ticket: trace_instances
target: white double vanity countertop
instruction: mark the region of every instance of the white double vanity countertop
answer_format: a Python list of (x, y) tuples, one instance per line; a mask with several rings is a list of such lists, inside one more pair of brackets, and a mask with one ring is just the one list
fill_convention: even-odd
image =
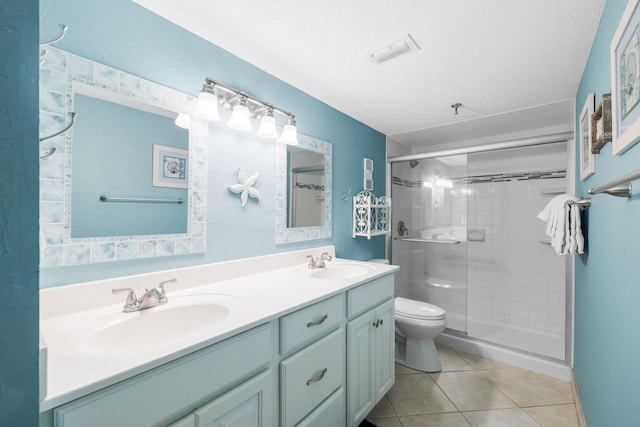
[[(317, 248), (205, 265), (45, 289), (40, 292), (40, 326), (46, 349), (46, 363), (41, 381), (45, 390), (40, 410), (45, 411), (143, 372), (218, 342), (306, 305), (397, 270), (395, 266), (339, 259), (328, 261), (326, 269), (308, 269), (306, 255), (319, 256), (323, 251), (335, 256), (333, 245)], [(129, 313), (121, 311), (128, 293), (112, 294), (113, 288), (133, 288), (138, 296), (165, 281), (177, 278), (177, 282), (165, 285), (168, 303), (153, 308)]]

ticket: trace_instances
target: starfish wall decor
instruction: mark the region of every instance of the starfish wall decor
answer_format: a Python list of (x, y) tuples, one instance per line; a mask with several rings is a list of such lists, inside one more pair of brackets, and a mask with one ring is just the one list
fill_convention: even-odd
[(256, 189), (252, 187), (256, 182), (258, 178), (259, 173), (258, 171), (253, 175), (247, 178), (244, 171), (241, 167), (237, 167), (238, 173), (238, 184), (233, 184), (228, 186), (229, 191), (240, 194), (241, 206), (244, 208), (250, 196), (259, 200), (260, 198), (260, 193)]

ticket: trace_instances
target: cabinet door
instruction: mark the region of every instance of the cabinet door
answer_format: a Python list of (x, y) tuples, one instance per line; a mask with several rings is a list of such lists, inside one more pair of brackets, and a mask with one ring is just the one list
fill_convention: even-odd
[(378, 326), (374, 327), (375, 363), (373, 372), (374, 382), (374, 389), (375, 403), (381, 400), (395, 382), (395, 332), (394, 301), (390, 300), (378, 306), (375, 310), (375, 318), (374, 323), (378, 322)]
[(347, 324), (347, 426), (357, 426), (373, 408), (375, 404), (375, 399), (372, 373), (375, 362), (375, 353), (374, 330), (375, 310), (370, 310)]
[(273, 372), (270, 370), (249, 380), (194, 411), (198, 427), (264, 427), (272, 424), (273, 416)]
[[(59, 427), (119, 427), (160, 425), (176, 414), (193, 407), (195, 403), (203, 400), (270, 362), (272, 337), (270, 325), (263, 325), (245, 333), (235, 336), (224, 341), (109, 387), (66, 404), (54, 410), (55, 425)], [(115, 408), (146, 407), (153, 401), (153, 410), (115, 410)], [(180, 392), (168, 393), (167, 390), (180, 390)]]

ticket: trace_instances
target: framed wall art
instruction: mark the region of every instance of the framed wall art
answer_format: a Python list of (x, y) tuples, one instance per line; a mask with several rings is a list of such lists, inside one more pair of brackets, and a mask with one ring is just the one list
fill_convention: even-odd
[(580, 176), (583, 181), (595, 172), (595, 156), (592, 152), (592, 142), (591, 121), (594, 113), (595, 95), (592, 93), (588, 95), (579, 117), (579, 130), (580, 152)]
[(612, 136), (611, 99), (611, 93), (602, 94), (602, 101), (595, 110), (592, 116), (591, 134), (592, 142), (591, 152), (594, 154), (599, 154), (604, 145), (612, 140)]
[(612, 40), (610, 49), (611, 59), (612, 103), (612, 132), (613, 154), (621, 154), (640, 140), (640, 11), (638, 10), (639, 0), (629, 0)]
[(182, 188), (188, 188), (188, 151), (183, 149), (156, 144), (153, 144), (153, 186), (159, 187)]

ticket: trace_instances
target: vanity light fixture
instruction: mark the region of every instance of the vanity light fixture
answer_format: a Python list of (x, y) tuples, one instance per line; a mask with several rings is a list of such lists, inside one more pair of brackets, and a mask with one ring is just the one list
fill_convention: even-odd
[(294, 114), (252, 97), (243, 92), (220, 83), (210, 78), (206, 78), (202, 90), (199, 95), (197, 104), (192, 114), (195, 117), (211, 121), (219, 121), (218, 104), (228, 109), (232, 109), (232, 114), (227, 126), (242, 130), (251, 130), (251, 118), (260, 118), (260, 124), (256, 134), (261, 137), (277, 139), (276, 122), (274, 112), (286, 117), (288, 121), (284, 127), (279, 142), (294, 145), (298, 144), (296, 123)]
[(218, 110), (218, 101), (214, 91), (214, 86), (210, 86), (205, 83), (198, 97), (197, 103), (192, 115), (198, 118), (210, 121), (220, 121), (220, 116)]
[(279, 141), (286, 144), (291, 145), (298, 145), (296, 122), (294, 119), (294, 116), (289, 116), (288, 124), (284, 126), (283, 131), (281, 137)]
[(238, 100), (232, 111), (232, 115), (227, 125), (235, 129), (246, 131), (251, 129), (250, 116), (250, 112), (248, 108), (247, 100), (246, 96), (241, 95)]
[(190, 127), (191, 120), (191, 116), (185, 113), (179, 113), (175, 121), (176, 126), (181, 127), (179, 128), (189, 129)]
[(259, 127), (256, 133), (257, 136), (267, 138), (273, 139), (277, 138), (277, 134), (274, 115), (273, 112), (273, 108), (267, 108), (266, 112), (262, 115)]

